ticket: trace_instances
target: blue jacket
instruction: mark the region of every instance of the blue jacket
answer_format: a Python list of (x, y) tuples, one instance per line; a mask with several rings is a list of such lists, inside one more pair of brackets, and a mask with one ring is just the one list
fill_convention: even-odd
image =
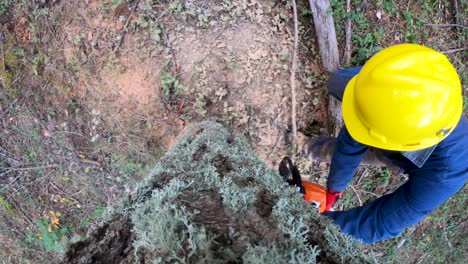
[[(395, 164), (401, 167), (409, 176), (409, 180), (394, 192), (383, 196), (363, 206), (344, 211), (329, 212), (325, 213), (333, 222), (341, 227), (342, 231), (366, 243), (373, 243), (396, 236), (406, 228), (417, 223), (442, 203), (448, 199), (463, 187), (468, 177), (468, 121), (463, 115), (457, 126), (450, 135), (431, 150), (422, 154), (415, 156), (423, 159), (418, 162), (412, 161), (400, 153), (391, 151), (382, 151)], [(354, 140), (344, 126), (339, 135), (332, 158), (330, 172), (327, 184), (328, 189), (342, 191), (346, 188), (361, 160), (369, 147)], [(424, 154), (428, 157), (424, 163)]]

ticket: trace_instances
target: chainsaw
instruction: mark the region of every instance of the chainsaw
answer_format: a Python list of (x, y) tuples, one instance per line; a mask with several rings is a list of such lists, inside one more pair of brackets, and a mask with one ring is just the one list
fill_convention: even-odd
[(296, 186), (304, 198), (307, 203), (312, 204), (318, 209), (320, 213), (324, 212), (326, 208), (326, 190), (319, 184), (303, 180), (302, 180), (299, 172), (296, 166), (294, 165), (289, 157), (284, 157), (279, 165), (279, 173), (290, 186)]

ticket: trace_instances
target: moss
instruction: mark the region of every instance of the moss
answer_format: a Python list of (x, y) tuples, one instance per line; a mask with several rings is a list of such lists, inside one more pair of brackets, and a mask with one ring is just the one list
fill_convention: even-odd
[(16, 211), (14, 207), (12, 205), (7, 199), (7, 198), (2, 195), (0, 195), (0, 208), (3, 209), (8, 216), (12, 216), (16, 215)]
[(2, 52), (0, 60), (0, 73), (1, 83), (6, 94), (12, 96), (16, 94), (12, 86), (18, 65), (18, 56), (14, 53), (14, 49), (16, 42), (13, 36), (9, 36), (3, 44), (0, 44), (0, 52)]

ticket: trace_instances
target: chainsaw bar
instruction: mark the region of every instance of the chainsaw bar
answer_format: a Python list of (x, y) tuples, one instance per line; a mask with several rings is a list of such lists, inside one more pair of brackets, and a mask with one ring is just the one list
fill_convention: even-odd
[(305, 194), (305, 190), (302, 184), (301, 177), (301, 176), (298, 169), (297, 168), (293, 163), (289, 157), (284, 157), (280, 163), (279, 168), (278, 167), (279, 173), (283, 178), (285, 182), (292, 186), (296, 186), (302, 194)]

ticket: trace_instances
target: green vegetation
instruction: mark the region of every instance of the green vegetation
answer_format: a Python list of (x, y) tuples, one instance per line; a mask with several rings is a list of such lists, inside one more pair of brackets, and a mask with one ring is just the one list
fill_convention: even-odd
[(346, 0), (336, 0), (331, 2), (336, 26), (337, 25), (341, 25), (336, 27), (338, 37), (344, 39), (344, 26), (345, 22), (348, 18), (352, 18), (353, 28), (352, 42), (356, 54), (353, 54), (351, 64), (354, 65), (361, 65), (375, 53), (375, 47), (380, 44), (376, 42), (375, 36), (378, 36), (379, 29), (372, 30), (367, 17), (362, 9), (361, 1), (352, 1), (352, 7), (351, 15), (347, 13), (345, 8), (346, 4)]
[[(388, 42), (394, 44), (406, 42), (407, 43), (420, 43), (438, 49), (437, 41), (433, 38), (434, 31), (443, 29), (431, 29), (424, 24), (430, 23), (438, 17), (442, 17), (444, 11), (440, 9), (439, 1), (416, 1), (418, 4), (405, 3), (401, 3), (395, 0), (376, 0), (372, 5), (367, 1), (351, 1), (351, 14), (346, 14), (346, 0), (334, 0), (331, 1), (339, 43), (344, 43), (344, 33), (345, 22), (348, 18), (352, 18), (352, 43), (353, 53), (351, 65), (361, 65), (374, 54), (377, 52), (379, 47), (385, 47)], [(451, 41), (458, 42), (458, 38), (463, 39), (466, 32), (462, 33)], [(446, 8), (450, 7), (451, 3), (447, 3)], [(393, 28), (390, 32), (385, 28)], [(441, 46), (447, 44), (442, 42)]]
[(8, 9), (13, 2), (13, 0), (0, 0), (0, 15), (4, 15), (8, 10)]
[(468, 96), (463, 96), (463, 112), (467, 113), (468, 115)]
[(166, 96), (169, 95), (174, 95), (176, 96), (182, 94), (184, 90), (184, 88), (177, 77), (178, 76), (173, 76), (172, 74), (167, 72), (163, 72), (160, 76), (162, 90)]
[(124, 4), (126, 0), (112, 0), (108, 5), (107, 7), (111, 9), (115, 9), (117, 8), (123, 4)]
[(3, 209), (4, 213), (5, 211), (7, 215), (12, 215), (16, 214), (16, 210), (15, 210), (10, 202), (2, 195), (0, 195), (0, 208)]
[(39, 233), (35, 236), (29, 235), (26, 243), (31, 243), (32, 242), (40, 246), (44, 247), (46, 252), (54, 251), (56, 253), (61, 253), (61, 242), (69, 231), (69, 227), (65, 226), (66, 227), (60, 227), (60, 218), (61, 214), (51, 211), (50, 214), (50, 220), (44, 217), (39, 222), (38, 220), (37, 225), (39, 229)]

